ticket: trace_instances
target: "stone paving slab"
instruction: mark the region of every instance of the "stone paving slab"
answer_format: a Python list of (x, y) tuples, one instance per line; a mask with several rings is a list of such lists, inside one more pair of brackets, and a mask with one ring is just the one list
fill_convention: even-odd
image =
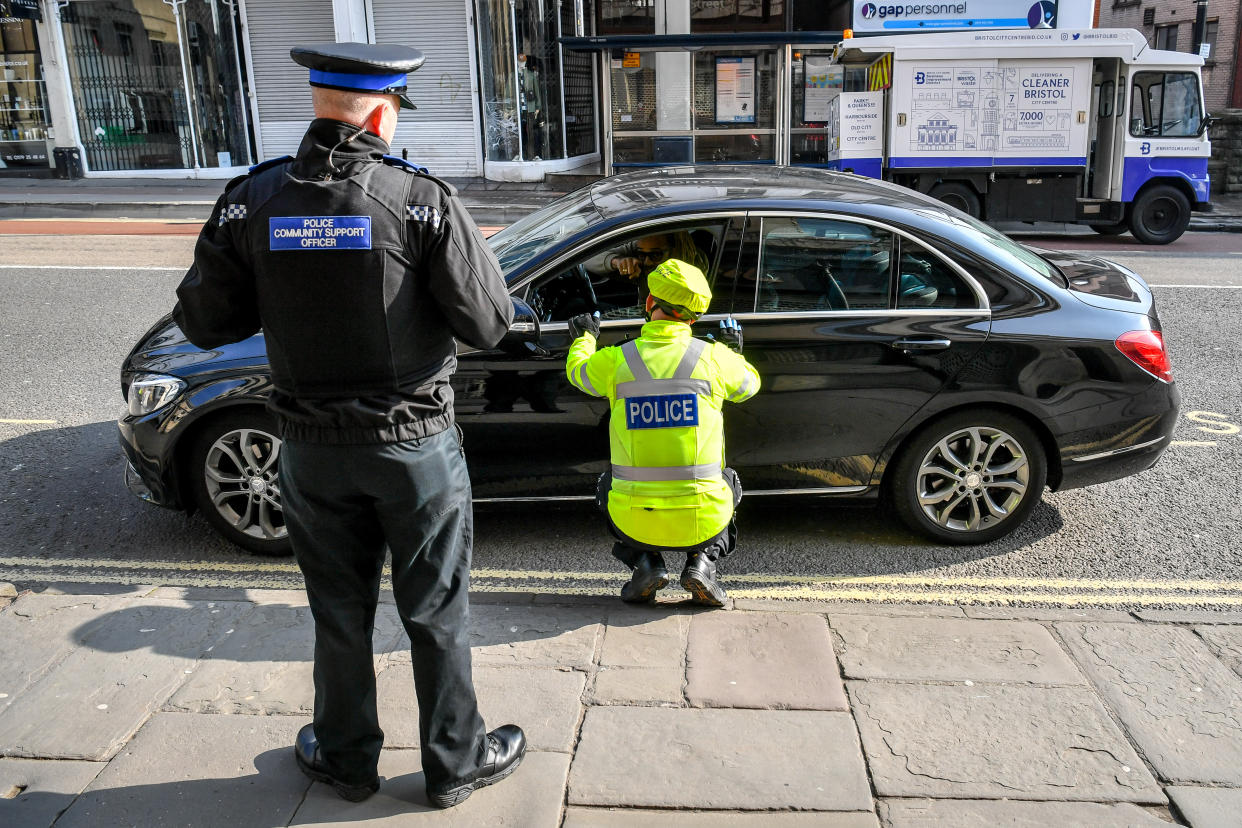
[(596, 674), (589, 696), (593, 704), (641, 706), (660, 705), (684, 706), (685, 670), (681, 667), (672, 668), (662, 667), (601, 667)]
[(1039, 688), (1009, 685), (921, 685), (850, 681), (848, 686), (876, 792), (879, 796), (972, 799), (1068, 800), (1106, 802), (1123, 801), (1164, 804), (1166, 798), (1092, 692), (1078, 688)]
[(785, 601), (774, 599), (735, 599), (735, 608), (739, 610), (756, 611), (831, 614), (852, 614), (925, 617), (960, 617), (964, 615), (962, 608), (957, 606), (934, 604), (901, 604), (798, 600)]
[(608, 614), (599, 664), (605, 667), (661, 667), (682, 670), (691, 616), (682, 614), (656, 615), (646, 612), (634, 613), (621, 611)]
[(568, 805), (727, 810), (766, 810), (867, 811), (873, 807), (854, 723), (848, 714), (833, 712), (609, 707), (588, 708), (570, 774)]
[(1056, 627), (1095, 686), (1118, 715), (1129, 734), (1158, 773), (1166, 781), (1242, 785), (1242, 679), (1218, 661), (1189, 628), (1162, 625), (1060, 624)]
[(1041, 607), (1015, 607), (967, 606), (963, 608), (967, 617), (981, 619), (1019, 620), (1036, 621), (1072, 621), (1089, 622), (1096, 621), (1137, 623), (1138, 619), (1133, 614), (1121, 610), (1105, 609), (1084, 609)]
[(311, 783), (294, 764), (291, 746), (298, 729), (309, 721), (301, 717), (214, 716), (177, 713), (157, 713), (57, 822), (57, 828), (107, 828), (114, 826), (193, 825), (197, 828), (287, 825)]
[(105, 763), (78, 761), (0, 759), (0, 824), (14, 828), (49, 828), (60, 814), (70, 805), (81, 791), (106, 767)]
[(1195, 627), (1195, 632), (1208, 643), (1210, 649), (1216, 654), (1218, 658), (1239, 675), (1242, 676), (1242, 627), (1220, 626)]
[(995, 828), (1000, 825), (1009, 828), (1047, 828), (1051, 826), (1089, 826), (1093, 828), (1172, 828), (1169, 822), (1144, 809), (1129, 803), (1106, 804), (1079, 802), (1040, 802), (1018, 801), (905, 799), (889, 799), (879, 801), (879, 814), (888, 828)]
[(305, 590), (255, 589), (238, 588), (165, 586), (156, 589), (147, 597), (194, 601), (240, 601), (258, 605), (281, 605), (289, 607), (308, 607), (308, 600)]
[(1194, 624), (1209, 625), (1213, 624), (1230, 625), (1242, 625), (1242, 612), (1187, 610), (1139, 610), (1134, 613), (1144, 621), (1167, 623)]
[(1242, 824), (1242, 789), (1186, 787), (1173, 786), (1165, 789), (1170, 798), (1192, 828), (1239, 828)]
[(446, 810), (435, 809), (427, 800), (419, 750), (386, 750), (381, 753), (379, 769), (382, 781), (380, 791), (362, 803), (347, 803), (325, 784), (313, 784), (291, 825), (338, 826), (342, 828), (364, 822), (369, 826), (429, 826), (433, 828), (486, 828), (491, 825), (512, 828), (545, 828), (558, 825), (570, 759), (567, 754), (529, 751), (521, 764), (507, 780), (474, 792), (464, 803)]
[(239, 621), (233, 633), (212, 649), (166, 705), (164, 709), (196, 713), (258, 714), (309, 714), (313, 712), (314, 691), (313, 680), (314, 626), (309, 607), (259, 605)]
[(753, 612), (735, 612), (697, 615), (691, 621), (686, 659), (686, 697), (693, 706), (770, 709), (849, 710), (827, 626), (821, 615)]
[(44, 676), (80, 645), (80, 631), (121, 608), (136, 596), (100, 596), (90, 597), (25, 593), (0, 618), (0, 698), (0, 713), (13, 704), (23, 692)]
[(876, 816), (871, 813), (843, 812), (781, 812), (667, 811), (628, 808), (620, 809), (569, 807), (562, 828), (649, 828), (654, 825), (663, 828), (880, 828)]
[(853, 678), (1058, 684), (1085, 684), (1083, 677), (1046, 628), (1033, 622), (993, 620), (892, 618), (853, 616), (836, 616), (831, 626), (842, 642), (839, 657), (846, 676)]
[[(579, 718), (586, 675), (581, 672), (544, 667), (519, 669), (511, 667), (475, 666), (473, 675), (480, 711), (489, 729), (508, 723), (518, 724), (525, 731), (530, 749), (568, 752), (572, 750)], [(377, 679), (380, 721), (385, 734), (385, 746), (395, 748), (419, 748), (418, 709), (410, 664), (394, 664), (385, 669)]]
[(13, 584), (6, 582), (0, 582), (0, 598), (12, 599), (17, 597), (18, 593), (17, 589)]
[(217, 605), (143, 598), (94, 619), (70, 633), (83, 643), (0, 715), (0, 754), (20, 757), (106, 760), (116, 753), (151, 714), (158, 709), (193, 672), (200, 656), (232, 630), (251, 606), (231, 601)]
[(562, 666), (587, 669), (592, 665), (597, 641), (602, 629), (602, 610), (593, 611), (586, 608), (566, 608), (553, 611), (542, 607), (482, 605), (471, 610), (471, 641), (475, 664), (543, 666)]

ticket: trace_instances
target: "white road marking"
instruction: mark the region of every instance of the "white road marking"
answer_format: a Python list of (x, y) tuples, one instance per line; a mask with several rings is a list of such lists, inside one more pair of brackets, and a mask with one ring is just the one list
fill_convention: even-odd
[(75, 264), (71, 265), (34, 265), (0, 264), (0, 269), (39, 270), (94, 270), (117, 271), (160, 271), (185, 272), (189, 267), (169, 266), (108, 266)]
[(0, 419), (0, 424), (15, 425), (40, 425), (44, 424), (49, 425), (58, 423), (56, 420), (32, 419)]
[(1218, 445), (1215, 441), (1200, 441), (1187, 440), (1183, 441), (1171, 441), (1169, 446), (1205, 447), (1209, 447)]
[(1200, 289), (1242, 289), (1242, 285), (1215, 285), (1193, 284), (1175, 284), (1153, 283), (1148, 287), (1157, 288), (1177, 288)]

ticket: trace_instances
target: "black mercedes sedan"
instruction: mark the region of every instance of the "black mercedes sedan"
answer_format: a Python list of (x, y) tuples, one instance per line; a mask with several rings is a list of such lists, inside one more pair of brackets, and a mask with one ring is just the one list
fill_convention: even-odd
[[(588, 500), (608, 461), (607, 402), (580, 394), (565, 379), (569, 317), (599, 309), (605, 346), (638, 335), (644, 292), (642, 273), (667, 255), (701, 262), (713, 287), (713, 302), (697, 327), (707, 335), (729, 314), (744, 326), (746, 356), (764, 378), (757, 397), (726, 412), (727, 463), (737, 469), (749, 496), (794, 494), (886, 500), (909, 528), (943, 543), (984, 543), (1010, 532), (1025, 519), (1044, 492), (1101, 483), (1149, 469), (1167, 448), (1180, 405), (1150, 288), (1132, 271), (1104, 260), (1025, 247), (948, 206), (903, 188), (849, 174), (765, 166), (667, 168), (619, 175), (578, 190), (491, 237), (518, 312), (510, 333), (494, 351), (461, 350), (453, 385), (476, 501)], [(256, 553), (288, 552), (277, 471), (281, 443), (264, 405), (270, 382), (263, 337), (208, 351), (196, 348), (166, 316), (141, 339), (123, 363), (121, 380), (128, 410), (119, 423), (131, 491), (154, 504), (199, 511), (227, 538)]]

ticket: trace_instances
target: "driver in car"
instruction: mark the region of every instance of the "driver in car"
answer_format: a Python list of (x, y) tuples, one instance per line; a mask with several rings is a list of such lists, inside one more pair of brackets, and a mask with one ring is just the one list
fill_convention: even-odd
[(609, 307), (641, 307), (646, 298), (645, 279), (658, 264), (670, 259), (676, 259), (693, 265), (705, 273), (709, 268), (707, 257), (697, 246), (688, 231), (682, 230), (646, 236), (604, 252), (585, 263), (586, 270), (594, 277), (606, 277), (603, 281), (595, 281), (596, 292), (603, 310)]

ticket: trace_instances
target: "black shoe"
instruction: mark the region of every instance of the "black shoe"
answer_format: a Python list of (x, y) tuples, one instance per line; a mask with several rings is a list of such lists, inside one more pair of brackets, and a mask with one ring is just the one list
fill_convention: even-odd
[(681, 575), (681, 586), (692, 594), (694, 602), (701, 605), (715, 607), (723, 607), (727, 599), (727, 593), (717, 580), (715, 562), (701, 554), (695, 554), (688, 561)]
[(439, 792), (427, 791), (430, 802), (435, 806), (442, 809), (452, 807), (464, 801), (477, 789), (497, 783), (513, 773), (522, 760), (526, 750), (526, 738), (520, 727), (510, 724), (499, 727), (487, 734), (487, 749), (483, 763), (473, 781)]
[(372, 782), (361, 784), (348, 784), (337, 779), (325, 770), (319, 751), (319, 744), (312, 725), (308, 724), (299, 730), (295, 744), (295, 759), (302, 772), (311, 779), (331, 785), (342, 798), (352, 802), (363, 801), (379, 790), (380, 784), (378, 779)]
[(669, 580), (663, 557), (657, 553), (646, 552), (642, 555), (634, 569), (631, 579), (622, 587), (621, 594), (622, 600), (629, 603), (646, 603), (654, 600), (656, 593), (668, 584)]

